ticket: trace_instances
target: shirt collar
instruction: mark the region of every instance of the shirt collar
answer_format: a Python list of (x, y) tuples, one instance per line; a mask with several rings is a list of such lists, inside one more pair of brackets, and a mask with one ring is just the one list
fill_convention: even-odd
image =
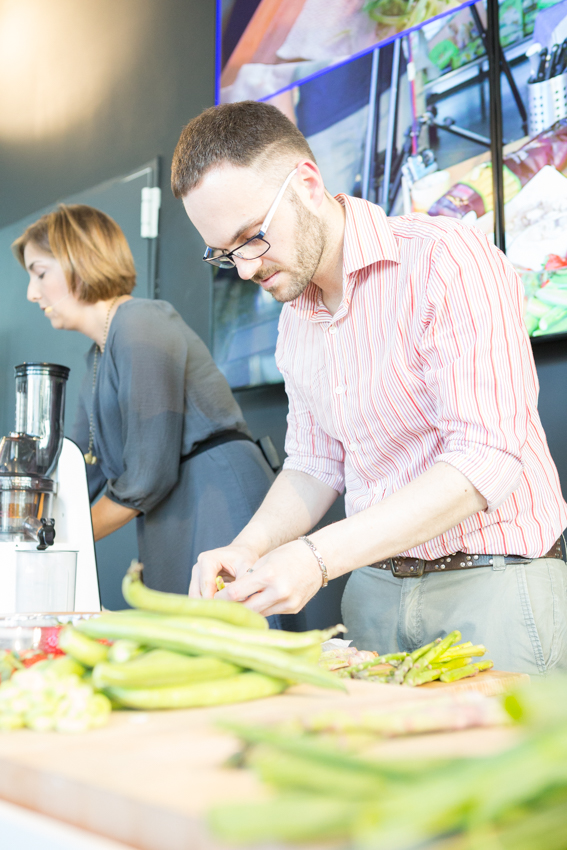
[(377, 262), (386, 261), (400, 262), (399, 250), (385, 213), (380, 207), (362, 199), (356, 198), (344, 194), (340, 194), (335, 197), (344, 208), (346, 216), (343, 252), (343, 267), (345, 277), (352, 273)]
[[(348, 299), (349, 278), (351, 274), (377, 262), (388, 261), (400, 263), (399, 250), (385, 213), (380, 207), (365, 200), (352, 197), (345, 194), (338, 194), (335, 199), (345, 208), (345, 227), (343, 247), (343, 258), (344, 294)], [(301, 318), (318, 321), (329, 321), (328, 312), (322, 302), (320, 288), (311, 283), (299, 297), (288, 303), (290, 307), (296, 310)]]

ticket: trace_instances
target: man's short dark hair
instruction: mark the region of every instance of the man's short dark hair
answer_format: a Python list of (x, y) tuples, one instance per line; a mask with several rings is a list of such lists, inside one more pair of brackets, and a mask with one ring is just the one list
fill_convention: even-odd
[(214, 166), (223, 163), (244, 167), (253, 165), (264, 166), (275, 159), (295, 155), (315, 161), (314, 156), (304, 136), (280, 110), (269, 104), (252, 101), (243, 101), (210, 108), (191, 121), (184, 127), (173, 156), (171, 184), (175, 198), (182, 198), (197, 185), (206, 172)]

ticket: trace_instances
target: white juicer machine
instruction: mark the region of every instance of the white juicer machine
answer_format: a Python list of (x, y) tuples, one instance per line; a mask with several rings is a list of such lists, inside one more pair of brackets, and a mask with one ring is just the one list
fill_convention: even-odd
[(77, 551), (77, 560), (74, 610), (81, 612), (100, 611), (100, 599), (85, 462), (80, 448), (71, 440), (64, 437), (65, 392), (69, 369), (64, 366), (46, 363), (30, 362), (15, 367), (16, 393), (16, 414), (15, 431), (0, 440), (0, 615), (17, 613), (16, 592), (17, 553), (22, 550)]

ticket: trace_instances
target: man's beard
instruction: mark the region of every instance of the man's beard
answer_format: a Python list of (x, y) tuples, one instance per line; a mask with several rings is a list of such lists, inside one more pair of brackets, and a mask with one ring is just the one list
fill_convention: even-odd
[(278, 281), (273, 288), (266, 289), (274, 299), (280, 302), (287, 302), (295, 300), (304, 292), (314, 276), (319, 266), (326, 244), (326, 228), (322, 221), (307, 209), (292, 188), (290, 199), (296, 212), (295, 229), (295, 263), (285, 267), (273, 266), (262, 268), (260, 272), (251, 278), (253, 282), (258, 284), (278, 271), (286, 274), (291, 278), (287, 284), (282, 286)]

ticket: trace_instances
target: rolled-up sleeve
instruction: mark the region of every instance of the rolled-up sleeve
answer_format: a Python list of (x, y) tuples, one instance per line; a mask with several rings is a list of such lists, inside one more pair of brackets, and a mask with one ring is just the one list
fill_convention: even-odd
[(431, 256), (431, 264), (421, 316), (425, 330), (421, 342), (421, 353), (425, 367), (425, 380), (438, 405), (437, 420), (442, 450), (436, 461), (445, 461), (460, 470), (486, 499), (488, 512), (497, 509), (519, 485), (523, 469), (522, 453), (527, 439), (528, 408), (525, 376), (534, 369), (529, 352), (529, 341), (522, 322), (522, 290), (518, 276), (502, 254), (478, 230), (457, 228), (451, 234), (438, 242)]
[(117, 477), (108, 481), (107, 494), (113, 501), (144, 513), (151, 510), (168, 495), (178, 481), (183, 434), (184, 415), (185, 373), (187, 358), (187, 343), (172, 320), (164, 326), (149, 314), (139, 320), (112, 349), (113, 377), (121, 418), (123, 453), (123, 472)]

